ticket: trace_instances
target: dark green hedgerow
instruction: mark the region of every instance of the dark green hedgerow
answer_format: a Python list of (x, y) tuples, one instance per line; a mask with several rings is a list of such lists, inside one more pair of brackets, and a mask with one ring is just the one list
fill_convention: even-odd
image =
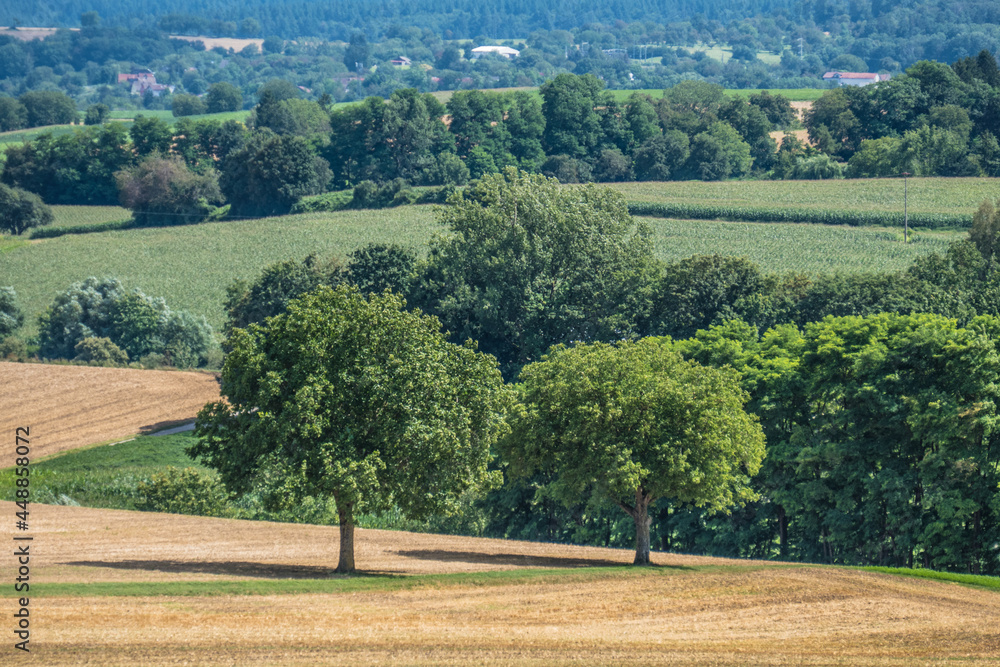
[[(664, 218), (720, 220), (755, 222), (807, 223), (832, 225), (893, 227), (903, 225), (904, 215), (900, 212), (832, 210), (784, 208), (767, 208), (740, 206), (699, 205), (687, 204), (631, 202), (628, 205), (631, 215)], [(971, 224), (971, 216), (959, 214), (925, 213), (914, 213), (907, 216), (910, 226), (930, 229), (953, 228), (968, 228)]]

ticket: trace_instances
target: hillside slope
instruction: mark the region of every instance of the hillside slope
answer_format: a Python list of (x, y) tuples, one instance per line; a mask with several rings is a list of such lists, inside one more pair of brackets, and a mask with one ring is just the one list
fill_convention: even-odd
[[(44, 614), (35, 648), (47, 665), (245, 664), (291, 665), (336, 664), (488, 664), (878, 665), (995, 664), (1000, 655), (1000, 594), (953, 584), (819, 566), (799, 566), (656, 554), (657, 568), (599, 567), (631, 560), (629, 551), (368, 530), (358, 531), (359, 566), (380, 571), (381, 576), (331, 580), (328, 573), (336, 562), (337, 529), (65, 507), (34, 507), (33, 589)], [(242, 579), (247, 592), (225, 588), (226, 582)], [(12, 577), (8, 558), (0, 564), (0, 576)], [(12, 503), (1, 503), (0, 509), (12, 515)], [(179, 582), (201, 580), (185, 590)], [(112, 581), (112, 585), (70, 583)]]
[[(214, 374), (199, 372), (182, 372), (26, 363), (0, 362), (0, 433), (12, 435), (17, 427), (27, 426), (30, 430), (31, 456), (33, 460), (71, 449), (151, 431), (194, 418), (204, 404), (219, 398), (219, 386)], [(4, 467), (14, 464), (12, 458), (5, 458)]]

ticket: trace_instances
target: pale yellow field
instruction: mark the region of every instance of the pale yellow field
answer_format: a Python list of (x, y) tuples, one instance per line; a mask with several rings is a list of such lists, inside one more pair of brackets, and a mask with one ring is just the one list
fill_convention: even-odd
[[(30, 427), (32, 459), (75, 448), (150, 432), (192, 419), (205, 404), (219, 398), (219, 387), (215, 373), (166, 371), (25, 363), (0, 362), (0, 434), (12, 439), (15, 428), (25, 426)], [(12, 464), (13, 449), (2, 454), (3, 468)]]
[[(359, 567), (398, 576), (471, 571), (548, 567), (551, 573), (517, 579), (418, 577), (414, 586), (303, 593), (255, 595), (156, 595), (125, 597), (113, 593), (45, 596), (33, 600), (33, 657), (46, 665), (315, 665), (319, 664), (648, 665), (995, 665), (1000, 658), (1000, 594), (951, 584), (850, 570), (656, 554), (657, 568), (599, 570), (588, 576), (587, 566), (630, 562), (629, 551), (368, 530), (357, 531)], [(111, 581), (140, 582), (326, 578), (336, 562), (337, 529), (65, 507), (34, 507), (31, 574), (38, 583)], [(12, 578), (10, 558), (0, 560), (0, 578)], [(0, 503), (0, 511), (12, 516), (13, 503)]]
[(259, 49), (262, 48), (263, 39), (220, 38), (203, 36), (189, 36), (171, 35), (170, 38), (184, 41), (193, 42), (200, 41), (204, 44), (206, 51), (216, 47), (221, 47), (227, 49), (232, 49), (238, 52), (250, 44), (256, 45)]

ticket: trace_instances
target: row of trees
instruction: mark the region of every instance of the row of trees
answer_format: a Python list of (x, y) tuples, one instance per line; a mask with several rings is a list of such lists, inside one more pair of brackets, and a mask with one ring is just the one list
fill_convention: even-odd
[(903, 75), (875, 85), (860, 87), (842, 87), (824, 94), (813, 106), (805, 119), (811, 141), (822, 151), (848, 163), (847, 176), (870, 177), (896, 175), (905, 172), (920, 176), (949, 176), (1000, 175), (1000, 146), (996, 136), (1000, 115), (1000, 70), (993, 55), (984, 50), (977, 57), (960, 60), (951, 66), (929, 61), (917, 62)]
[[(91, 277), (62, 291), (38, 320), (37, 355), (46, 359), (67, 359), (102, 365), (119, 366), (134, 362), (146, 367), (171, 366), (184, 368), (219, 364), (218, 345), (211, 327), (203, 317), (195, 316), (185, 311), (171, 310), (162, 298), (150, 298), (139, 289), (127, 290), (118, 279)], [(12, 288), (4, 287), (0, 289), (0, 338), (12, 336), (24, 323), (24, 317)], [(27, 348), (22, 341), (9, 338), (2, 343), (3, 354), (16, 352), (18, 356), (26, 356)]]
[(41, 90), (25, 92), (18, 97), (0, 96), (0, 133), (24, 128), (74, 123), (78, 121), (77, 106), (73, 99), (60, 91)]
[[(185, 220), (225, 196), (235, 216), (285, 213), (303, 196), (353, 186), (365, 180), (384, 182), (401, 179), (413, 184), (461, 184), (511, 165), (556, 176), (565, 181), (689, 178), (717, 179), (764, 171), (775, 161), (775, 145), (768, 133), (774, 125), (790, 123), (791, 110), (787, 99), (762, 93), (748, 99), (726, 98), (718, 86), (688, 82), (671, 89), (661, 101), (637, 95), (624, 104), (617, 103), (594, 77), (562, 75), (542, 88), (542, 101), (526, 93), (459, 93), (445, 107), (431, 96), (410, 89), (330, 111), (315, 102), (299, 99), (296, 88), (278, 80), (266, 88), (246, 127), (234, 121), (179, 119), (173, 126), (159, 119), (139, 116), (130, 128), (114, 123), (57, 136), (45, 135), (19, 146), (9, 146), (0, 181), (39, 194), (47, 203), (110, 204), (120, 200), (148, 224), (156, 214)], [(169, 173), (177, 183), (166, 192), (159, 186)], [(138, 164), (158, 154), (158, 166)]]
[[(766, 276), (741, 259), (707, 257), (662, 266), (651, 257), (647, 228), (628, 215), (621, 196), (589, 186), (571, 190), (538, 176), (510, 170), (482, 179), (440, 214), (450, 234), (434, 241), (424, 261), (397, 247), (368, 247), (354, 254), (347, 269), (310, 260), (273, 266), (256, 282), (231, 288), (223, 402), (206, 408), (198, 421), (203, 440), (191, 450), (217, 468), (232, 491), (268, 490), (274, 500), (333, 495), (342, 524), (341, 568), (353, 569), (350, 528), (360, 514), (396, 506), (412, 518), (457, 511), (456, 531), (478, 522), (493, 536), (637, 546), (636, 563), (647, 562), (649, 547), (851, 564), (902, 565), (996, 573), (1000, 521), (995, 374), (1000, 367), (996, 253), (1000, 217), (990, 204), (979, 211), (971, 240), (956, 244), (947, 256), (930, 256), (902, 275), (818, 278)], [(382, 288), (437, 319), (403, 311), (403, 300)], [(488, 465), (490, 444), (503, 456)], [(761, 465), (761, 432), (766, 435), (767, 453)], [(505, 390), (500, 377), (519, 382)], [(484, 496), (468, 500), (476, 486)]]

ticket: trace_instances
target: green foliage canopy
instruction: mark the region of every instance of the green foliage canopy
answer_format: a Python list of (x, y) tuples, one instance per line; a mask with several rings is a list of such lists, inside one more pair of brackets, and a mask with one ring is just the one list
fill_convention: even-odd
[(267, 476), (285, 498), (334, 497), (339, 514), (341, 543), (338, 571), (354, 571), (353, 529), (357, 513), (396, 505), (408, 516), (418, 518), (449, 509), (465, 490), (497, 482), (496, 474), (487, 471), (491, 446), (505, 431), (503, 416), (510, 396), (492, 357), (476, 352), (473, 345), (457, 346), (446, 341), (437, 319), (404, 310), (402, 298), (387, 293), (366, 298), (352, 287), (323, 287), (290, 303), (286, 312), (258, 325), (232, 331), (222, 378), (223, 402), (210, 404), (199, 414), (197, 431), (202, 439), (189, 450), (217, 470), (229, 490), (245, 493)]
[(441, 211), (441, 221), (452, 234), (434, 240), (414, 294), (415, 301), (439, 316), (456, 340), (477, 339), (484, 350), (497, 356), (505, 373), (515, 374), (522, 365), (537, 359), (553, 344), (574, 340), (613, 340), (634, 335), (636, 312), (642, 312), (647, 273), (653, 265), (648, 226), (629, 215), (623, 198), (617, 193), (592, 186), (564, 188), (555, 180), (507, 168), (503, 173), (485, 176)]
[(553, 348), (541, 361), (526, 366), (520, 376), (520, 402), (511, 417), (512, 431), (501, 447), (513, 475), (526, 476), (539, 470), (555, 474), (554, 493), (571, 503), (593, 492), (606, 496), (634, 519), (636, 530), (636, 564), (649, 564), (649, 506), (661, 497), (722, 511), (755, 498), (749, 479), (757, 472), (764, 454), (764, 437), (757, 420), (742, 409), (748, 397), (739, 386), (739, 376), (731, 370), (718, 370), (682, 359), (668, 339), (644, 339), (640, 341)]

